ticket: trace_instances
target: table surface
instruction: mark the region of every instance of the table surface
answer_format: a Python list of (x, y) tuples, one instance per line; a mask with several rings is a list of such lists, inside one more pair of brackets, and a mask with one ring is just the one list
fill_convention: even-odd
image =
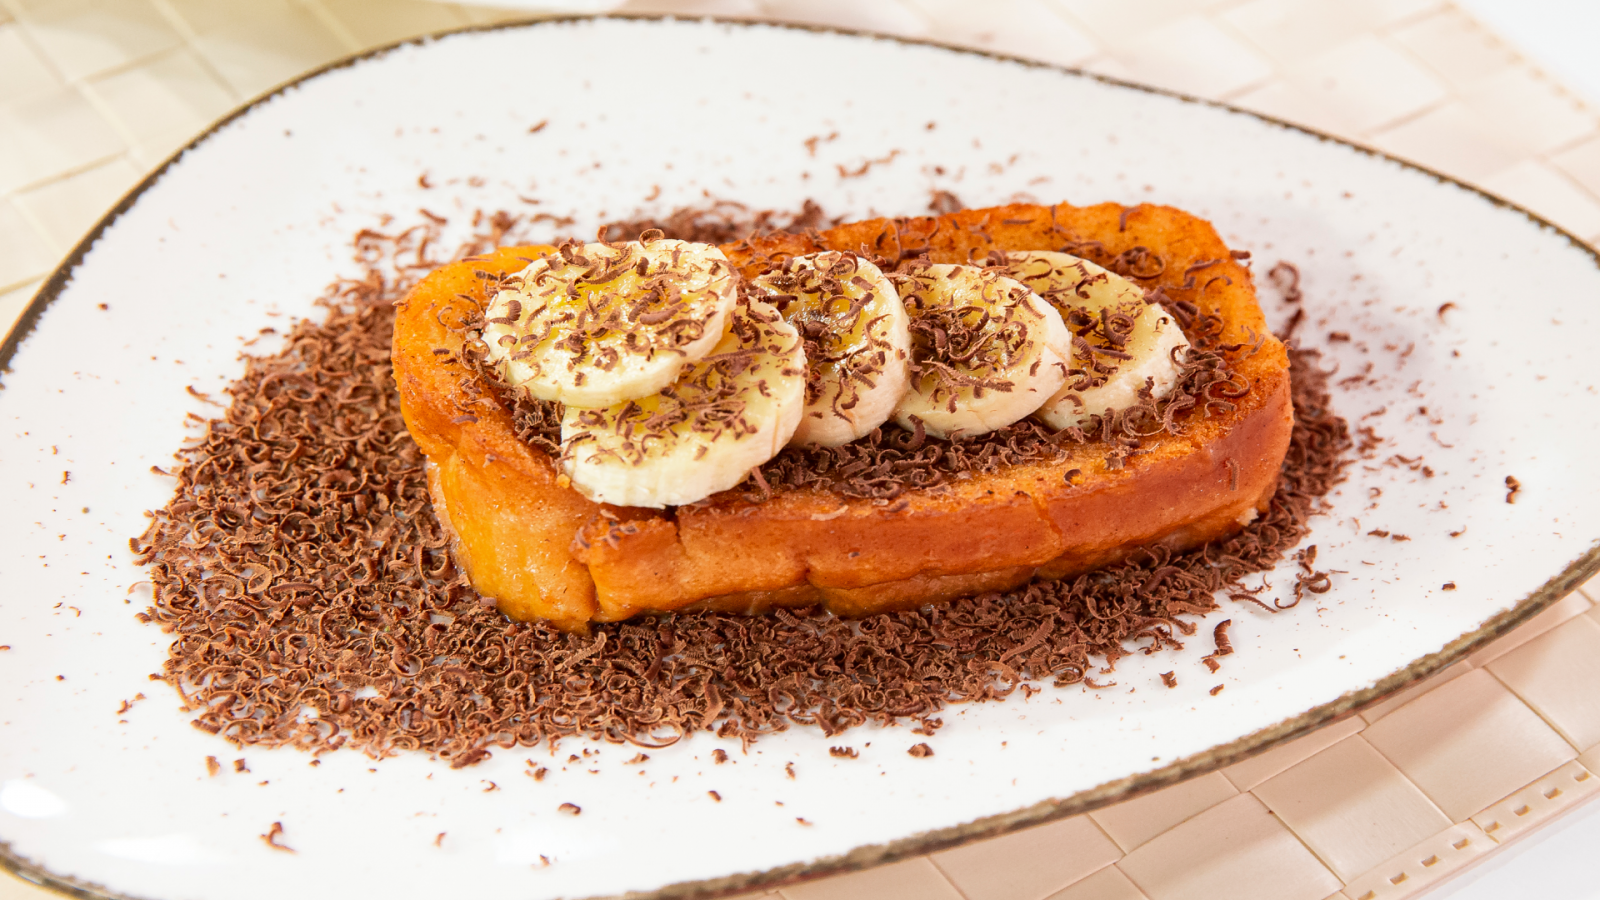
[[(1181, 90), (1297, 121), (1447, 172), (1525, 206), (1600, 245), (1600, 65), (1586, 43), (1600, 27), (1600, 6), (1567, 0), (1151, 0), (614, 0), (532, 0), (495, 7), (408, 0), (0, 0), (0, 329), (8, 328), (47, 275), (89, 228), (146, 173), (229, 109), (310, 68), (353, 52), (417, 34), (568, 9), (712, 14), (822, 23), (983, 47)], [(1593, 851), (1600, 839), (1600, 765), (1600, 585), (1598, 579), (1483, 651), (1371, 710), (1233, 767), (1084, 816), (874, 870), (790, 887), (768, 896), (797, 900), (1191, 900), (1394, 900), (1419, 896), (1473, 900), (1518, 896), (1600, 898)], [(1570, 761), (1555, 771), (1514, 759), (1486, 772), (1474, 745), (1505, 741), (1507, 729), (1531, 743), (1551, 730), (1571, 747)], [(1452, 822), (1448, 785), (1510, 776), (1521, 787), (1487, 809)], [(1193, 876), (1205, 837), (1221, 829), (1247, 834), (1209, 862), (1206, 886)], [(0, 874), (0, 900), (40, 900), (53, 894)], [(1258, 865), (1289, 847), (1301, 866)], [(1330, 898), (1305, 886), (1331, 882), (1344, 886)], [(1429, 724), (1443, 717), (1455, 724), (1444, 738)], [(21, 826), (0, 809), (0, 831)]]

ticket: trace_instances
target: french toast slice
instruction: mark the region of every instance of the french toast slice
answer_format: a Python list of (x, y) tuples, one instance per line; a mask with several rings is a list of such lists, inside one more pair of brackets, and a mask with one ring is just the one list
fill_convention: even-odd
[(1061, 456), (1046, 462), (1025, 462), (904, 491), (892, 500), (849, 497), (820, 486), (755, 497), (738, 489), (666, 511), (616, 507), (591, 502), (567, 484), (550, 452), (520, 438), (512, 411), (486, 380), (460, 361), (466, 328), (481, 315), (493, 283), (554, 248), (516, 247), (441, 267), (419, 283), (398, 309), (392, 354), (407, 427), (428, 458), (435, 512), (455, 538), (454, 553), (476, 589), (514, 620), (544, 619), (567, 631), (650, 612), (701, 609), (747, 612), (819, 604), (837, 614), (853, 616), (918, 606), (978, 592), (1011, 589), (1035, 577), (1062, 577), (1113, 563), (1146, 546), (1184, 550), (1237, 531), (1270, 502), (1292, 428), (1287, 352), (1268, 330), (1250, 276), (1207, 222), (1168, 206), (1104, 204), (1089, 207), (1013, 205), (928, 217), (868, 220), (813, 233), (756, 236), (722, 248), (748, 276), (787, 256), (832, 248), (899, 260), (925, 255), (934, 262), (980, 262), (993, 250), (1063, 250), (1102, 262), (1135, 260), (1129, 277), (1203, 317), (1220, 320), (1219, 343), (1242, 390), (1183, 414), (1178, 429), (1141, 438), (1138, 452), (1111, 465), (1106, 444), (1097, 440), (1064, 443)]

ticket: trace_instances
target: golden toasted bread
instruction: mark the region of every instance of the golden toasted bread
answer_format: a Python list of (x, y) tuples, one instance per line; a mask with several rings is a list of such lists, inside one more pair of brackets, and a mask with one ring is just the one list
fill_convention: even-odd
[(663, 511), (603, 506), (569, 488), (549, 453), (519, 438), (512, 411), (459, 361), (466, 324), (480, 315), (489, 285), (552, 248), (520, 247), (445, 266), (423, 280), (399, 308), (392, 357), (407, 425), (429, 460), (435, 511), (456, 537), (455, 554), (477, 590), (515, 620), (545, 619), (568, 631), (648, 612), (703, 608), (745, 612), (817, 604), (844, 616), (900, 609), (1097, 568), (1154, 545), (1183, 550), (1239, 529), (1270, 501), (1292, 428), (1287, 353), (1267, 329), (1247, 269), (1237, 263), (1209, 224), (1180, 210), (1152, 205), (1040, 206), (1019, 204), (934, 217), (872, 220), (809, 233), (760, 236), (722, 247), (748, 276), (787, 256), (834, 248), (900, 260), (924, 254), (934, 262), (979, 262), (992, 251), (1055, 250), (1136, 262), (1129, 276), (1203, 316), (1216, 316), (1242, 396), (1184, 413), (1179, 429), (1142, 438), (1138, 452), (1111, 466), (1106, 443), (1066, 443), (1060, 458), (971, 473), (886, 500), (844, 496), (823, 486), (776, 492), (727, 491), (696, 504)]

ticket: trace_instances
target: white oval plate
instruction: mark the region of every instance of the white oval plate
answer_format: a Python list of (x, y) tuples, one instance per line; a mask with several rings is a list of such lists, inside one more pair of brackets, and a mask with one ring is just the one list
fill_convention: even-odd
[[(0, 832), (7, 864), (108, 893), (158, 898), (425, 897), (461, 891), (521, 898), (606, 895), (728, 876), (854, 866), (1076, 811), (1230, 761), (1392, 691), (1538, 610), (1596, 568), (1600, 371), (1584, 360), (1597, 329), (1600, 272), (1592, 252), (1527, 214), (1434, 175), (1259, 117), (1042, 66), (872, 37), (768, 26), (646, 20), (580, 20), (457, 34), (338, 65), (244, 109), (143, 185), (49, 283), (8, 350), (0, 439), (0, 585)], [(351, 752), (330, 753), (317, 768), (296, 751), (238, 750), (190, 726), (172, 690), (150, 682), (170, 637), (132, 618), (143, 603), (126, 543), (172, 490), (150, 467), (169, 463), (188, 412), (209, 413), (184, 387), (213, 392), (239, 374), (240, 338), (314, 312), (310, 302), (335, 275), (350, 274), (349, 236), (382, 217), (517, 207), (519, 194), (576, 219), (579, 234), (612, 217), (697, 203), (704, 193), (786, 210), (813, 196), (833, 215), (918, 214), (936, 187), (983, 207), (1025, 192), (1047, 202), (1156, 201), (1209, 217), (1232, 246), (1252, 250), (1268, 313), (1280, 322), (1287, 309), (1262, 274), (1278, 258), (1302, 265), (1309, 343), (1349, 333), (1325, 349), (1340, 371), (1336, 408), (1385, 438), (1314, 524), (1319, 567), (1337, 570), (1333, 590), (1276, 617), (1230, 604), (1236, 653), (1215, 677), (1201, 667), (1210, 625), (1181, 653), (1121, 660), (1112, 690), (1065, 689), (947, 710), (930, 759), (911, 759), (907, 729), (861, 729), (832, 740), (809, 728), (763, 739), (728, 765), (709, 765), (717, 739), (703, 734), (627, 767), (633, 748), (602, 746), (580, 766), (532, 749), (457, 771), (417, 754), (377, 763)], [(296, 854), (271, 851), (259, 837), (276, 821)], [(1288, 562), (1266, 580), (1284, 597), (1294, 570)], [(529, 756), (553, 769), (542, 783), (523, 775)], [(1382, 460), (1422, 457), (1434, 478)], [(828, 755), (841, 740), (862, 751), (855, 761)], [(1506, 504), (1506, 475), (1524, 485), (1516, 505)], [(219, 756), (225, 772), (208, 778), (205, 757)], [(1163, 670), (1179, 672), (1178, 689), (1161, 687)]]

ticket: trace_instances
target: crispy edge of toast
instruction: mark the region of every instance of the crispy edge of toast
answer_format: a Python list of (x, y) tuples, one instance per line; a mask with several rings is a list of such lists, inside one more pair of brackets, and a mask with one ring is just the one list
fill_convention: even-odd
[(733, 490), (668, 512), (601, 505), (566, 487), (549, 456), (517, 439), (511, 416), (486, 387), (475, 394), (462, 386), (465, 370), (451, 361), (462, 345), (460, 334), (444, 323), (468, 320), (481, 309), (484, 277), (517, 271), (551, 247), (509, 248), (441, 268), (424, 279), (398, 307), (393, 357), (406, 423), (428, 458), (435, 508), (454, 533), (457, 558), (478, 590), (516, 620), (546, 619), (566, 631), (655, 611), (702, 608), (747, 612), (820, 603), (838, 614), (859, 615), (1018, 586), (1034, 576), (1060, 577), (1118, 561), (1143, 546), (1185, 549), (1236, 531), (1270, 501), (1292, 426), (1286, 350), (1267, 330), (1248, 270), (1237, 263), (1209, 223), (1169, 206), (1106, 204), (1088, 207), (1011, 205), (939, 216), (868, 220), (818, 232), (755, 237), (723, 247), (733, 263), (753, 272), (787, 256), (832, 248), (897, 258), (926, 254), (936, 262), (981, 261), (990, 250), (1069, 249), (1097, 240), (1111, 256), (1144, 246), (1166, 262), (1160, 273), (1138, 281), (1223, 318), (1222, 343), (1257, 347), (1233, 363), (1251, 389), (1231, 412), (1190, 416), (1182, 434), (1152, 437), (1120, 470), (1107, 469), (1104, 444), (1075, 445), (1064, 462), (1026, 464), (903, 495), (894, 502), (843, 499), (825, 490), (792, 491), (758, 503)]

